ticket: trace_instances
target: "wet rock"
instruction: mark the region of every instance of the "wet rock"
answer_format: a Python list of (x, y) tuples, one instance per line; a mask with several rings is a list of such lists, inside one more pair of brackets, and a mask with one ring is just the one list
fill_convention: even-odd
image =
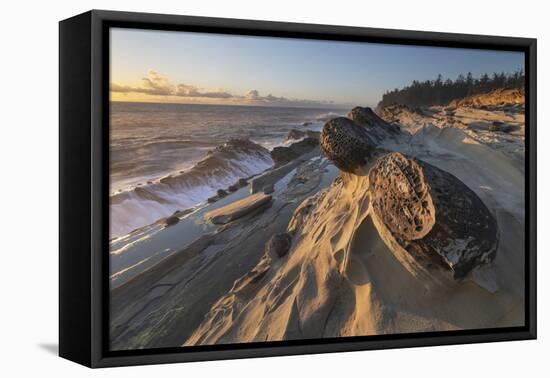
[(298, 140), (306, 137), (308, 138), (319, 139), (320, 133), (320, 132), (309, 130), (302, 131), (302, 130), (293, 129), (288, 132), (286, 140), (288, 141), (293, 140)]
[(499, 121), (493, 121), (489, 126), (488, 130), (492, 132), (501, 131), (503, 130), (504, 123)]
[(169, 201), (157, 194), (152, 191), (149, 190), (142, 187), (137, 187), (134, 189), (134, 193), (139, 197), (143, 199), (152, 201), (160, 203), (169, 203)]
[(289, 162), (285, 164), (280, 165), (258, 176), (251, 179), (250, 186), (250, 193), (256, 193), (262, 191), (266, 185), (274, 185), (285, 176), (294, 169), (300, 165), (314, 157), (319, 155), (319, 151), (316, 149), (314, 149), (308, 153), (304, 154)]
[(248, 185), (248, 181), (246, 179), (242, 178), (240, 179), (239, 179), (237, 183), (239, 185), (237, 186), (243, 187), (247, 185)]
[(188, 208), (190, 209), (178, 210), (173, 213), (173, 216), (181, 217), (191, 213), (194, 211), (194, 208)]
[(266, 244), (266, 253), (272, 256), (276, 256), (281, 257), (285, 256), (288, 252), (290, 248), (291, 244), (291, 238), (289, 234), (285, 232), (285, 233), (276, 234), (271, 237)]
[(305, 131), (298, 130), (294, 129), (290, 130), (289, 133), (288, 132), (286, 140), (297, 140), (303, 138), (305, 135)]
[(235, 184), (231, 185), (230, 185), (227, 190), (229, 191), (227, 192), (234, 192), (238, 190), (240, 188)]
[(319, 145), (318, 139), (310, 138), (306, 138), (302, 140), (291, 145), (287, 147), (275, 147), (271, 152), (271, 156), (276, 165), (282, 165), (287, 163), (293, 160), (302, 155), (311, 151)]
[(304, 122), (303, 122), (302, 126), (307, 126), (312, 125), (312, 122), (310, 121), (306, 121)]
[(321, 133), (320, 141), (321, 149), (326, 156), (330, 160), (340, 169), (347, 172), (352, 173), (358, 168), (364, 165), (368, 159), (374, 156), (376, 148), (376, 144), (371, 138), (367, 129), (359, 126), (349, 119), (342, 117), (331, 119), (325, 124)]
[(264, 194), (270, 194), (274, 192), (274, 185), (272, 184), (268, 184), (263, 187), (263, 190), (262, 190)]
[(227, 196), (227, 192), (226, 191), (222, 189), (218, 189), (217, 191), (217, 195), (219, 198), (223, 198), (223, 197)]
[(177, 216), (174, 215), (167, 218), (166, 217), (165, 223), (165, 227), (168, 227), (177, 224), (179, 221), (180, 220), (178, 216)]
[(225, 224), (249, 214), (257, 210), (265, 210), (271, 203), (272, 198), (270, 195), (266, 195), (262, 193), (258, 193), (247, 197), (241, 200), (229, 204), (223, 207), (211, 211), (205, 214), (205, 218), (214, 224)]
[(495, 257), (498, 244), (498, 232), (496, 220), (478, 196), (461, 181), (451, 174), (420, 160), (410, 159), (399, 153), (390, 153), (379, 159), (368, 174), (373, 212), (378, 221), (387, 231), (382, 230), (381, 234), (394, 254), (413, 275), (417, 276), (425, 274), (430, 275), (435, 271), (442, 272), (456, 280), (462, 279), (476, 267), (491, 262)]

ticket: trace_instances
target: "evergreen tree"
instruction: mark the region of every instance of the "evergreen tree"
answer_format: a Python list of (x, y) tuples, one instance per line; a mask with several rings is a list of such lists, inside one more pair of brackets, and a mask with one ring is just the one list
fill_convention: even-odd
[(460, 99), (472, 95), (486, 93), (499, 88), (512, 88), (523, 89), (525, 84), (525, 75), (522, 69), (511, 74), (501, 73), (493, 73), (491, 77), (486, 73), (475, 79), (470, 71), (465, 76), (460, 74), (454, 81), (448, 78), (444, 80), (440, 73), (435, 80), (430, 80), (422, 81), (414, 80), (410, 85), (400, 89), (396, 88), (384, 94), (378, 106), (385, 106), (393, 104), (398, 104), (407, 105), (413, 107), (437, 105), (445, 105), (455, 99)]

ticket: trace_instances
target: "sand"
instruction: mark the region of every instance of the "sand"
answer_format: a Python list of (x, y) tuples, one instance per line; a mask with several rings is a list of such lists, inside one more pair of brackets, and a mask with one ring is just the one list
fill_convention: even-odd
[(451, 330), (524, 325), (524, 234), (523, 172), (517, 168), (515, 158), (476, 140), (460, 129), (426, 125), (410, 135), (387, 141), (386, 146), (423, 159), (455, 175), (477, 193), (497, 219), (501, 239), (494, 262), (464, 280), (448, 286), (434, 286), (410, 274), (386, 245), (384, 232), (373, 215), (370, 203), (368, 176), (342, 173), (340, 178), (327, 189), (304, 201), (296, 211), (287, 229), (293, 235), (291, 248), (287, 256), (279, 259), (265, 255), (245, 284), (238, 285), (217, 301), (201, 325), (183, 345), (243, 342)]
[[(522, 126), (521, 115), (498, 110), (484, 110), (462, 107), (454, 108), (454, 115), (461, 123), (450, 120), (444, 108), (427, 109), (421, 114), (403, 108), (385, 120), (399, 122), (402, 132), (382, 141), (382, 148), (421, 159), (454, 175), (476, 193), (496, 219), (500, 238), (495, 260), (461, 280), (437, 286), (410, 273), (388, 246), (390, 237), (372, 209), (368, 174), (372, 161), (353, 174), (342, 172), (334, 175), (336, 168), (320, 156), (308, 156), (275, 173), (266, 173), (263, 180), (274, 185), (271, 206), (247, 213), (211, 230), (150, 269), (111, 292), (111, 344), (114, 349), (201, 345), (348, 336), (519, 326), (524, 325), (524, 174), (522, 154), (502, 145), (516, 143), (519, 148), (523, 142), (522, 133), (508, 134), (486, 141), (489, 136), (467, 127), (478, 122), (501, 121)], [(291, 247), (283, 258), (265, 251), (265, 244), (272, 235), (286, 231), (291, 237)], [(267, 196), (259, 193), (217, 210), (206, 219), (235, 213)], [(503, 140), (511, 135), (514, 143)]]

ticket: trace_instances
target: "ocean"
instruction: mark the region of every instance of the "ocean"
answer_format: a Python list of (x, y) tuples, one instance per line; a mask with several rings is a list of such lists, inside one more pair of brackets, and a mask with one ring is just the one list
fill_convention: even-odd
[(111, 106), (110, 125), (110, 192), (111, 238), (124, 235), (135, 229), (152, 223), (177, 211), (199, 205), (219, 189), (226, 188), (240, 179), (259, 174), (273, 165), (269, 151), (276, 146), (285, 144), (288, 132), (293, 129), (320, 131), (326, 120), (346, 113), (347, 109), (322, 109), (174, 104), (132, 103), (112, 102)]

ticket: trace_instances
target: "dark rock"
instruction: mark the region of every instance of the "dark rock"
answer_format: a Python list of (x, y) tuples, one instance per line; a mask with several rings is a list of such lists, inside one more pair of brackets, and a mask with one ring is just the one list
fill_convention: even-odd
[(178, 210), (173, 213), (173, 216), (181, 217), (191, 213), (195, 210), (192, 208), (188, 208), (190, 209)]
[(217, 196), (211, 196), (213, 197), (209, 197), (207, 200), (208, 203), (213, 203), (219, 200), (219, 197)]
[(381, 118), (368, 107), (354, 107), (348, 114), (348, 118), (360, 126), (367, 128), (370, 132), (371, 138), (379, 141), (390, 136), (400, 134), (400, 128), (394, 124), (390, 124)]
[(373, 157), (376, 149), (376, 144), (371, 138), (367, 129), (359, 126), (348, 118), (340, 117), (331, 120), (326, 123), (323, 128), (320, 139), (321, 149), (326, 156), (330, 160), (341, 170), (352, 173), (358, 168), (366, 163), (367, 159)]
[(302, 140), (291, 145), (287, 147), (275, 147), (271, 152), (271, 156), (276, 165), (282, 165), (287, 163), (293, 160), (302, 155), (311, 151), (319, 145), (318, 139), (306, 138)]
[(159, 195), (155, 193), (154, 192), (142, 187), (137, 187), (134, 189), (134, 193), (139, 197), (146, 200), (154, 201), (160, 203), (169, 203), (169, 201)]
[(231, 185), (230, 185), (227, 190), (230, 192), (234, 192), (238, 190), (240, 188), (235, 184)]
[(503, 122), (497, 121), (493, 121), (491, 125), (489, 126), (488, 130), (492, 132), (501, 131), (502, 131), (504, 124)]
[(305, 137), (315, 139), (319, 139), (320, 134), (321, 133), (316, 131), (310, 130), (305, 130), (305, 131), (293, 129), (288, 132), (286, 140), (288, 141), (291, 140), (297, 140), (301, 139)]
[(286, 140), (296, 140), (304, 137), (305, 135), (305, 131), (298, 130), (294, 129), (293, 129), (288, 132)]
[(167, 218), (166, 217), (165, 223), (165, 227), (168, 227), (174, 225), (178, 223), (180, 219), (178, 216), (177, 216), (174, 215)]
[(227, 193), (226, 191), (222, 189), (218, 189), (217, 192), (217, 196), (220, 198), (226, 197)]
[(305, 122), (304, 121), (302, 125), (304, 126), (308, 126), (313, 124), (312, 123), (311, 121), (306, 121)]
[(262, 190), (264, 194), (270, 194), (274, 192), (274, 185), (272, 184), (268, 184), (263, 187), (263, 190)]
[(390, 249), (413, 275), (431, 274), (434, 270), (442, 271), (455, 280), (463, 279), (474, 267), (491, 262), (495, 257), (498, 244), (498, 232), (496, 220), (479, 197), (461, 181), (451, 174), (420, 160), (410, 159), (399, 153), (391, 153), (379, 159), (369, 173), (369, 178), (372, 206), (374, 214), (387, 229), (399, 247), (389, 242)]
[(285, 233), (276, 234), (271, 237), (266, 244), (266, 252), (272, 256), (276, 256), (281, 257), (285, 256), (288, 252), (290, 248), (291, 244), (291, 238), (289, 234), (285, 232)]
[(241, 187), (243, 187), (247, 185), (248, 185), (248, 181), (246, 179), (242, 178), (240, 179), (239, 179), (237, 184)]

